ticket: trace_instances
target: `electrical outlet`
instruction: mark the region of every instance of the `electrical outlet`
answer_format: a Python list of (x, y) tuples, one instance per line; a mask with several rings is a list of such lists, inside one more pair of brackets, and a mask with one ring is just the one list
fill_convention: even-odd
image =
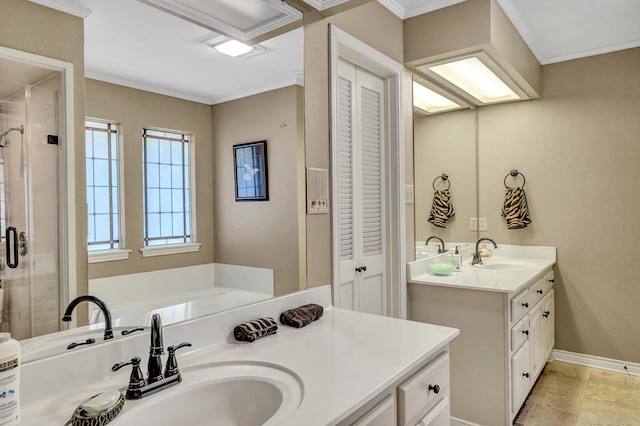
[(405, 185), (405, 203), (408, 204), (413, 204), (414, 202), (414, 189), (413, 185)]
[(487, 219), (485, 218), (480, 218), (479, 217), (478, 222), (479, 231), (487, 231)]
[(478, 229), (478, 218), (472, 218), (474, 217), (470, 218), (469, 226), (469, 230), (472, 231), (477, 231)]

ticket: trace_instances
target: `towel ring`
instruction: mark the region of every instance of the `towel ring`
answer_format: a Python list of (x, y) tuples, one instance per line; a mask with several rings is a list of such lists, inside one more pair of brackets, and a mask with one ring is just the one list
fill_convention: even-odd
[(504, 185), (507, 189), (508, 187), (506, 181), (509, 176), (516, 177), (519, 175), (522, 176), (523, 180), (523, 184), (522, 187), (524, 187), (526, 183), (526, 179), (525, 176), (516, 169), (512, 169), (509, 174), (506, 175), (504, 179)]
[(442, 175), (435, 178), (432, 184), (434, 191), (436, 190), (435, 184), (438, 179), (440, 179), (444, 182), (447, 182), (448, 184), (446, 190), (450, 189), (451, 184), (447, 174), (442, 174)]

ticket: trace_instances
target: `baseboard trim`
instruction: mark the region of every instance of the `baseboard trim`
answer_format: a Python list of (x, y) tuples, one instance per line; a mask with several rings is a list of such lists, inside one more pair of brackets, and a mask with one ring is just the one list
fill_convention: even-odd
[(576, 353), (554, 349), (552, 355), (555, 360), (572, 363), (605, 370), (630, 374), (640, 376), (640, 364), (601, 357)]
[(477, 424), (453, 417), (450, 417), (450, 425), (453, 426), (482, 426)]

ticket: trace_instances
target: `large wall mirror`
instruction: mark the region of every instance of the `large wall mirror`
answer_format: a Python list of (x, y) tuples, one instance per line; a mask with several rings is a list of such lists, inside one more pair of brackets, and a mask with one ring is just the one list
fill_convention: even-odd
[[(474, 242), (477, 238), (477, 232), (469, 229), (470, 218), (477, 217), (477, 181), (476, 152), (477, 110), (465, 109), (429, 115), (414, 113), (415, 230), (416, 260), (437, 249), (435, 241), (430, 242), (429, 247), (425, 247), (425, 240), (431, 236), (436, 236), (443, 239), (447, 249), (452, 248), (452, 244)], [(428, 221), (434, 200), (434, 191), (449, 188), (450, 199), (455, 215), (447, 219), (443, 228)], [(447, 179), (442, 179), (442, 175), (446, 175)]]
[[(107, 205), (124, 204), (125, 224), (109, 237), (120, 241), (129, 252), (122, 261), (99, 262), (89, 254), (88, 283), (78, 283), (78, 295), (89, 292), (96, 281), (108, 282), (119, 275), (133, 277), (111, 287), (117, 303), (133, 313), (138, 307), (143, 312), (156, 307), (144, 303), (158, 288), (179, 290), (191, 280), (187, 276), (167, 284), (159, 271), (223, 264), (249, 268), (243, 279), (250, 282), (264, 270), (272, 277), (271, 297), (306, 289), (306, 252), (304, 186), (303, 32), (300, 12), (283, 11), (297, 19), (300, 25), (286, 23), (286, 30), (273, 29), (246, 42), (259, 48), (235, 57), (225, 56), (214, 47), (226, 37), (211, 28), (145, 2), (88, 0), (73, 0), (73, 4), (91, 11), (84, 23), (84, 34), (73, 34), (85, 40), (85, 115), (89, 119), (117, 124), (118, 136), (110, 149), (119, 144), (122, 172), (113, 178), (124, 190), (121, 196), (106, 193)], [(160, 256), (144, 256), (144, 239), (151, 220), (143, 214), (145, 204), (142, 138), (144, 128), (193, 132), (196, 154), (190, 159), (197, 170), (192, 178), (197, 198), (194, 205), (197, 223), (196, 242), (202, 244), (197, 252)], [(21, 281), (13, 281), (4, 263), (2, 276), (7, 320), (0, 326), (22, 340), (51, 334), (64, 328), (60, 320), (64, 307), (61, 274), (52, 269), (42, 276), (42, 265), (56, 262), (56, 225), (38, 235), (52, 236), (53, 252), (45, 255), (35, 252), (29, 262), (21, 260)], [(47, 142), (47, 134), (57, 134), (55, 121), (63, 114), (56, 102), (56, 80), (36, 73), (30, 79), (0, 84), (1, 132), (14, 128), (7, 137), (11, 150), (1, 151), (0, 164), (5, 178), (12, 169), (12, 159), (25, 159), (27, 138), (42, 150), (55, 150), (55, 145)], [(237, 202), (235, 198), (233, 145), (267, 140), (269, 192), (268, 201)], [(105, 230), (90, 216), (102, 214), (97, 205), (106, 198), (88, 194), (86, 207), (78, 204), (75, 215), (83, 221), (87, 217), (89, 237)], [(42, 185), (35, 188), (33, 197), (36, 227), (45, 211), (56, 203), (56, 191)], [(44, 173), (58, 173), (57, 162), (33, 149), (33, 162), (47, 158), (47, 169), (33, 163), (34, 176), (55, 187), (57, 181)], [(2, 234), (14, 215), (11, 205), (25, 202), (16, 196), (2, 197)], [(20, 132), (23, 109), (15, 104), (31, 94), (30, 128)], [(201, 314), (207, 314), (261, 299), (226, 296), (230, 300)], [(255, 13), (232, 5), (238, 27), (259, 19)], [(2, 63), (3, 76), (25, 74), (18, 63)], [(133, 286), (155, 272), (160, 279), (136, 290)], [(97, 153), (85, 149), (87, 170), (96, 165)], [(102, 133), (86, 130), (93, 151)], [(37, 14), (58, 13), (31, 4)], [(225, 269), (220, 275), (230, 276), (236, 271)], [(12, 327), (12, 323), (25, 325), (24, 330)], [(37, 202), (50, 207), (39, 209)], [(89, 319), (95, 307), (89, 306)], [(189, 301), (178, 297), (179, 304)], [(120, 160), (109, 156), (115, 164)], [(56, 215), (49, 218), (56, 224)], [(147, 319), (140, 317), (141, 326)]]

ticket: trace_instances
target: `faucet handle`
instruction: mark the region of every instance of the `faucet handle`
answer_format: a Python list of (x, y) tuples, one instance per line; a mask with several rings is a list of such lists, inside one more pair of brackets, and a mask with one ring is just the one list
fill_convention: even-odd
[[(164, 373), (165, 378), (176, 375), (179, 375), (179, 371), (177, 363), (176, 355), (175, 354), (176, 350), (180, 349), (184, 347), (190, 347), (193, 345), (188, 342), (184, 342), (174, 346), (170, 346), (167, 348), (168, 352), (168, 356)], [(180, 382), (181, 378), (178, 379)]]
[(136, 356), (127, 362), (122, 362), (114, 364), (112, 368), (114, 372), (127, 365), (131, 365), (133, 366), (126, 395), (127, 399), (136, 399), (132, 397), (132, 396), (140, 392), (138, 391), (146, 385), (146, 381), (140, 368), (141, 358)]

